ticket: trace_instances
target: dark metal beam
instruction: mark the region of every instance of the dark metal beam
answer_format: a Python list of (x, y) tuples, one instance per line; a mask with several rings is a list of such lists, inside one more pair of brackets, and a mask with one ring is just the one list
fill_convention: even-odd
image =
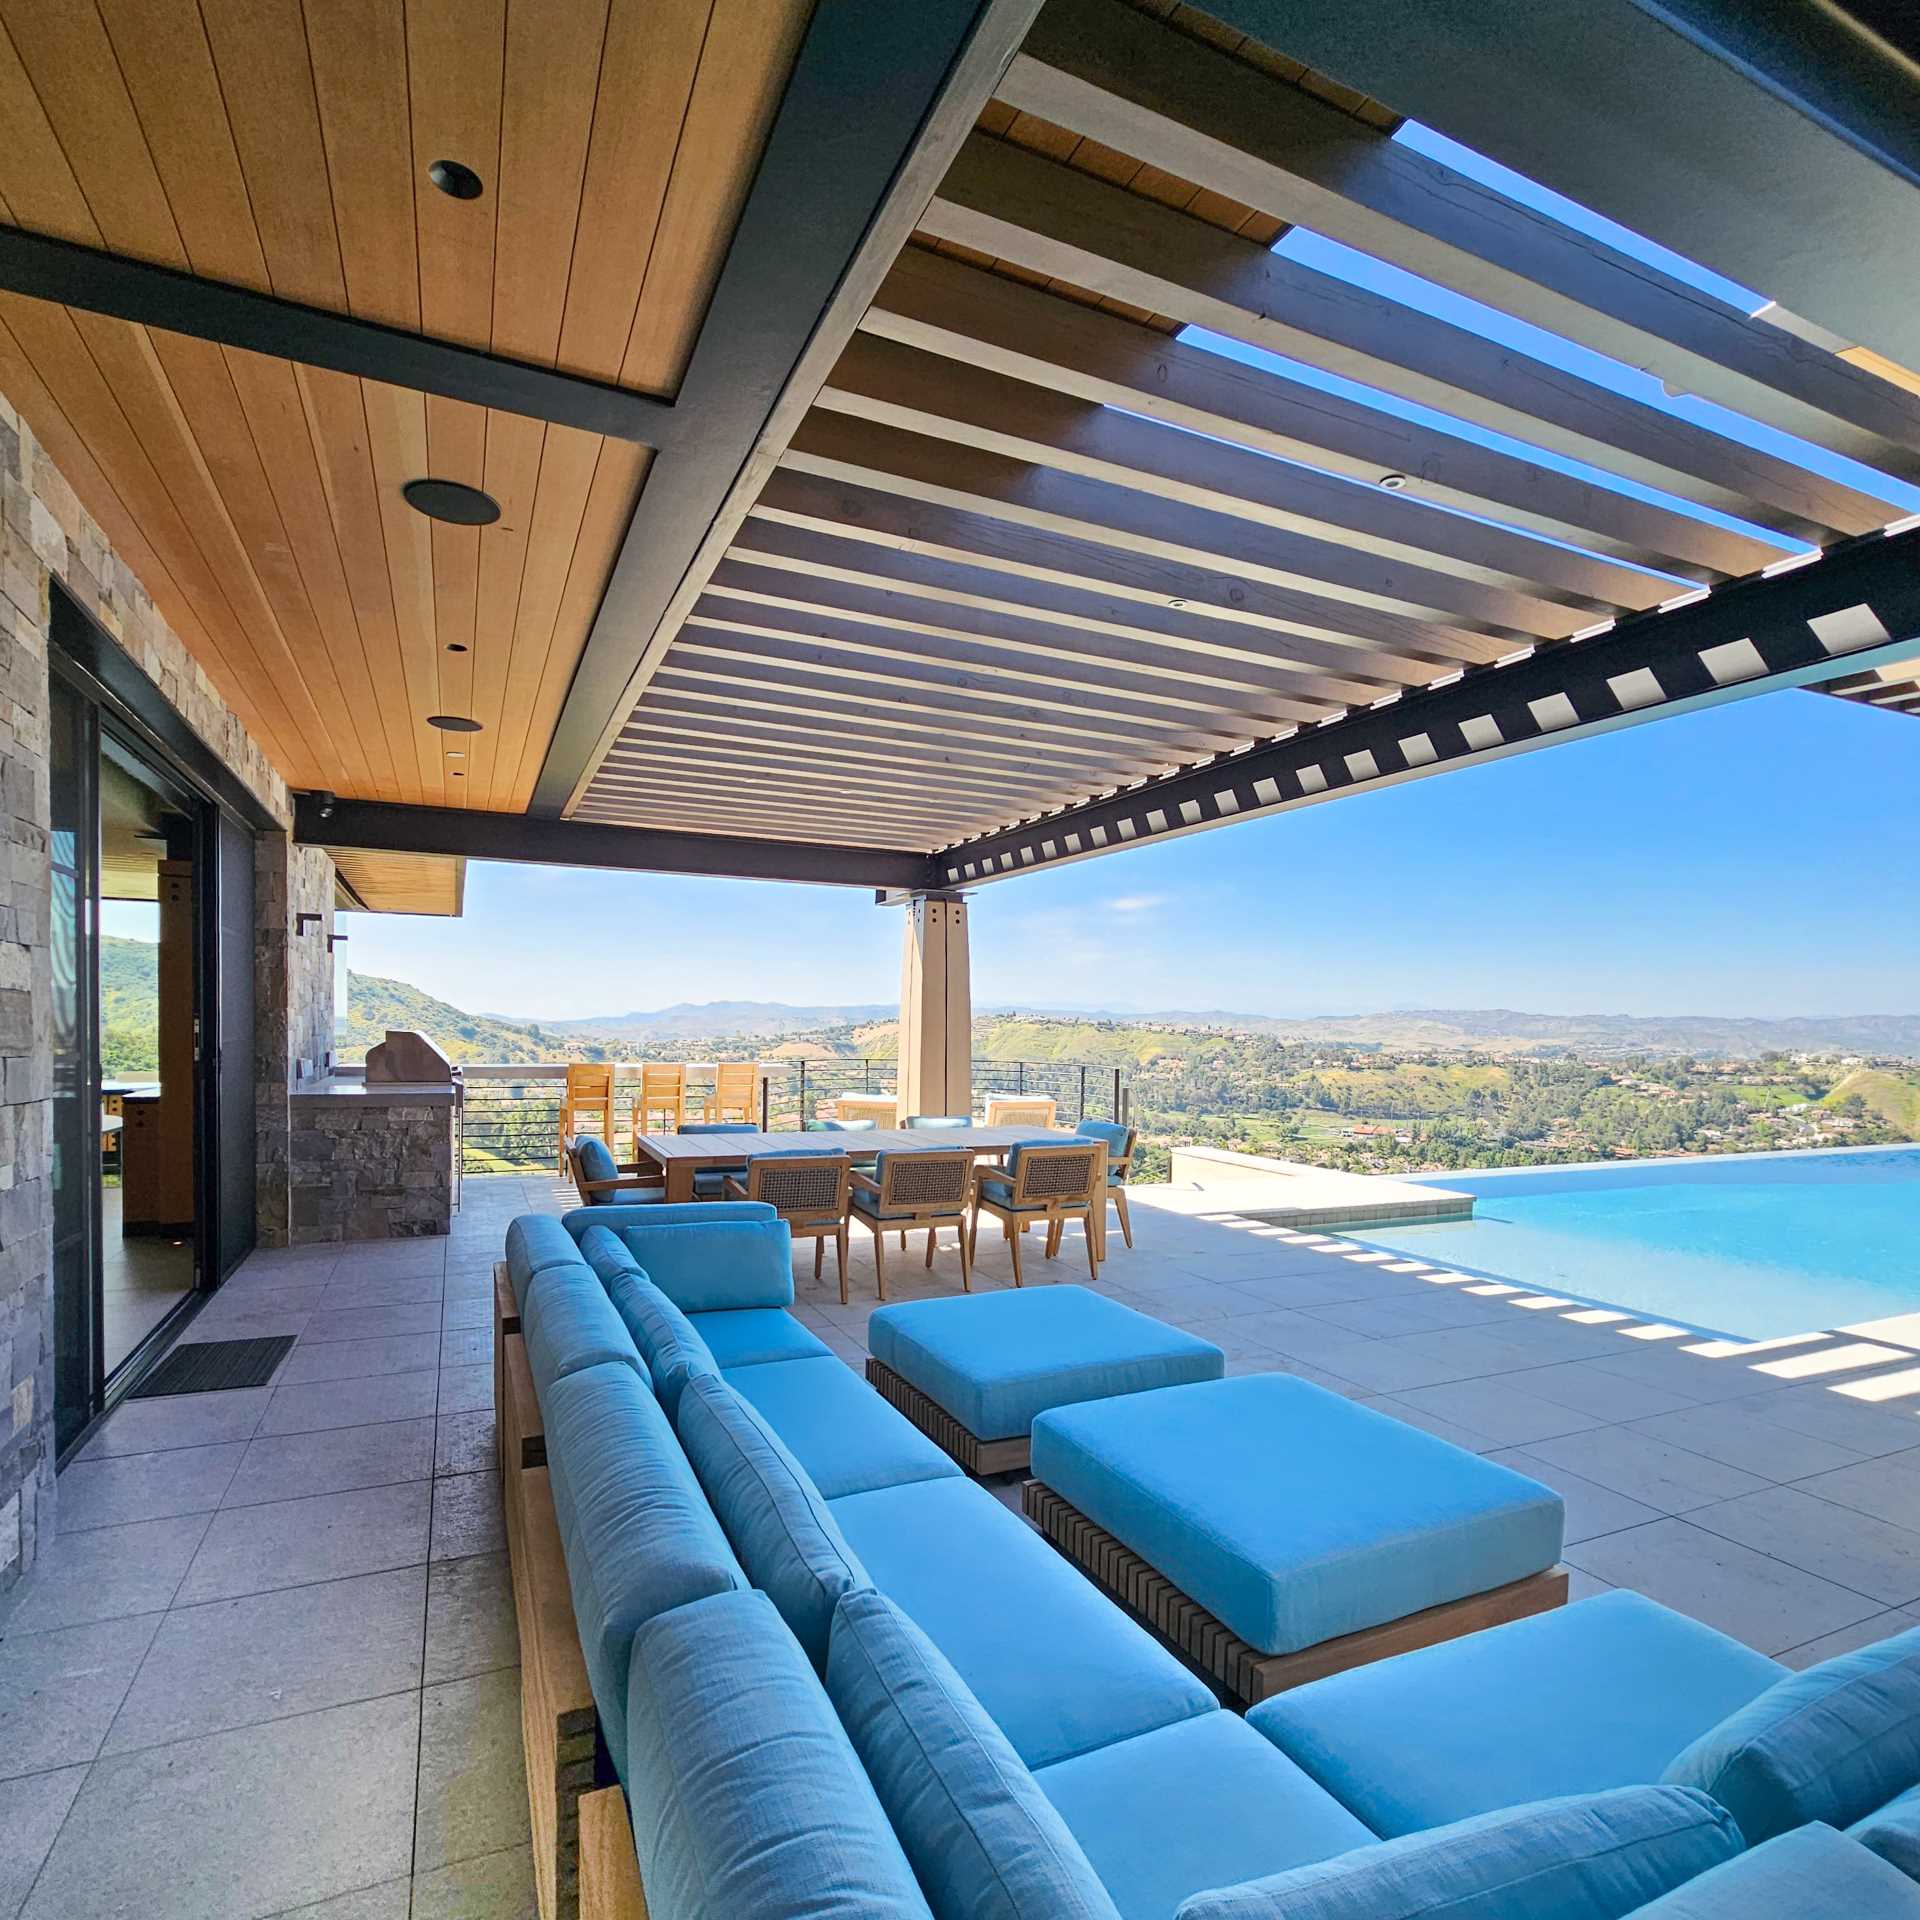
[(689, 424), (681, 443), (651, 469), (571, 687), (534, 793), (534, 811), (556, 815), (575, 799), (665, 650), (690, 581), (695, 594), (865, 309), (1038, 9), (1037, 0), (835, 0), (814, 11), (679, 393), (678, 412)]
[(667, 445), (675, 415), (673, 404), (636, 392), (178, 271), (9, 227), (0, 227), (0, 289), (192, 337), (656, 447)]
[[(1530, 0), (1422, 0), (1208, 0), (1212, 16), (1769, 298), (1827, 333), (1920, 368), (1920, 302), (1913, 299), (1913, 235), (1920, 212), (1920, 186), (1911, 167), (1917, 89), (1892, 56), (1856, 49), (1880, 68), (1879, 108), (1855, 85), (1844, 109), (1830, 79), (1829, 51), (1806, 24), (1825, 10), (1814, 0), (1755, 7), (1747, 0)], [(1730, 24), (1761, 13), (1798, 25), (1776, 37), (1792, 63), (1765, 56), (1755, 35)]]
[(482, 860), (881, 888), (915, 888), (928, 884), (931, 869), (925, 855), (905, 851), (693, 833), (661, 832), (509, 814), (335, 799), (304, 792), (296, 797), (294, 837), (298, 843), (330, 848), (461, 857)]
[(1910, 655), (1920, 631), (1920, 531), (1920, 526), (1894, 536), (1867, 535), (1790, 572), (1731, 584), (1683, 606), (1636, 615), (1584, 641), (1562, 642), (1319, 726), (945, 850), (932, 859), (941, 882), (962, 885), (1370, 788), (1763, 692), (1832, 679), (1840, 672)]

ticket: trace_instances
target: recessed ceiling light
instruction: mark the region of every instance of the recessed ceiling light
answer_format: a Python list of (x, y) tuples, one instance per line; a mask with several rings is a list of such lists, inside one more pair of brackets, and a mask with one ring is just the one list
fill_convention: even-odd
[(450, 197), (460, 200), (471, 200), (479, 198), (483, 191), (483, 184), (477, 173), (461, 162), (441, 158), (428, 167), (428, 178), (434, 186)]
[(471, 718), (459, 716), (436, 715), (427, 717), (427, 724), (439, 730), (457, 733), (475, 733), (482, 730), (482, 723)]
[(462, 654), (470, 650), (465, 643), (454, 642), (447, 645), (446, 649), (449, 653)]
[(1390, 472), (1380, 478), (1379, 485), (1384, 489), (1391, 491), (1397, 491), (1403, 489), (1407, 484), (1407, 477), (1404, 473)]
[(480, 526), (494, 523), (501, 516), (498, 503), (479, 489), (454, 481), (432, 478), (419, 478), (406, 483), (401, 491), (408, 504), (427, 517), (452, 524)]

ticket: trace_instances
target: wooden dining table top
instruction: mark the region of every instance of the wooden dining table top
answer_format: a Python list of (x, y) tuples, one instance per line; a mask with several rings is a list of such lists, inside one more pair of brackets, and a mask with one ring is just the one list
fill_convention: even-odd
[(1068, 1130), (1021, 1126), (979, 1126), (970, 1128), (876, 1129), (837, 1133), (761, 1132), (642, 1134), (635, 1138), (636, 1156), (644, 1156), (663, 1166), (695, 1167), (738, 1164), (757, 1155), (789, 1150), (798, 1145), (840, 1150), (863, 1159), (879, 1152), (947, 1151), (966, 1149), (978, 1155), (999, 1154), (1019, 1144), (1068, 1144), (1087, 1139)]

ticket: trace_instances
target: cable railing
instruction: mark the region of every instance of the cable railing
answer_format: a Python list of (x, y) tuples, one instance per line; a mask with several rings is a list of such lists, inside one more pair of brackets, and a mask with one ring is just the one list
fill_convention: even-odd
[[(473, 1174), (532, 1170), (556, 1163), (565, 1062), (530, 1065), (464, 1064), (463, 1171)], [(759, 1119), (769, 1131), (799, 1130), (833, 1117), (838, 1100), (855, 1097), (886, 1098), (897, 1094), (897, 1061), (891, 1058), (803, 1059), (764, 1061)], [(1131, 1092), (1123, 1068), (1076, 1062), (975, 1059), (972, 1064), (975, 1118), (982, 1117), (987, 1097), (1052, 1097), (1060, 1123), (1071, 1127), (1083, 1119), (1125, 1119)], [(616, 1066), (614, 1151), (622, 1161), (631, 1157), (633, 1108), (640, 1095), (640, 1065)], [(689, 1093), (697, 1096), (709, 1077), (696, 1062), (690, 1066)]]

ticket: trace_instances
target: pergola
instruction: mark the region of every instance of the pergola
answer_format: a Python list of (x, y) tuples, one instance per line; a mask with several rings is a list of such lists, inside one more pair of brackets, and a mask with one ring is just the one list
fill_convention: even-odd
[[(299, 837), (337, 850), (366, 903), (458, 910), (458, 860), (520, 859), (851, 884), (910, 899), (906, 1053), (964, 1055), (966, 887), (1787, 685), (1920, 711), (1920, 482), (1919, 67), (1854, 8), (1647, 0), (1215, 0), (1207, 13), (1165, 0), (595, 0), (564, 7), (400, 0), (102, 0), (9, 15), (0, 39), (0, 378), (228, 699), (300, 789)], [(1673, 250), (1674, 261), (1555, 214), (1538, 186)], [(1401, 130), (1406, 115), (1525, 177), (1517, 184)]]

